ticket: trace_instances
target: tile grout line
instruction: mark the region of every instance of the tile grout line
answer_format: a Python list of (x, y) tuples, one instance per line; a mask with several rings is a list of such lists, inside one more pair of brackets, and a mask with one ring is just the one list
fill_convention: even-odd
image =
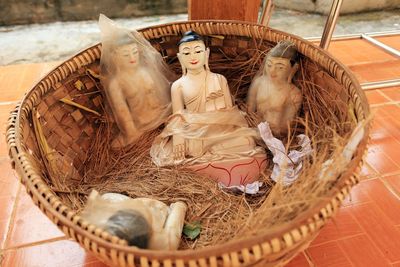
[(400, 193), (394, 188), (393, 187), (390, 183), (383, 179), (380, 179), (383, 183), (386, 189), (396, 198), (400, 201)]
[(400, 104), (400, 101), (389, 101), (391, 102), (379, 103), (375, 104), (371, 104), (369, 105), (371, 109), (372, 108), (383, 107), (392, 105), (396, 105)]
[[(347, 238), (345, 238), (338, 240), (340, 239), (335, 240), (336, 243), (339, 248), (339, 250), (343, 253), (344, 257), (348, 260), (351, 265), (351, 266), (355, 266), (355, 264), (353, 263), (351, 255), (349, 255), (347, 251), (343, 248), (342, 247), (338, 241), (344, 240)], [(357, 236), (358, 235), (356, 235), (348, 237), (349, 238)], [(359, 235), (363, 235), (361, 234), (363, 233), (359, 234)]]
[(9, 251), (13, 251), (19, 249), (27, 248), (45, 244), (47, 243), (51, 243), (64, 240), (71, 240), (66, 236), (65, 235), (61, 237), (57, 237), (39, 241), (28, 243), (23, 244), (7, 248), (6, 248), (2, 250), (6, 252)]
[(315, 267), (315, 265), (312, 260), (313, 259), (309, 256), (311, 255), (308, 255), (307, 250), (306, 248), (303, 252), (303, 254), (309, 266), (310, 267)]
[[(363, 233), (359, 233), (351, 235), (344, 237), (339, 238), (332, 240), (328, 240), (314, 245), (310, 246), (310, 248), (317, 247), (323, 245), (325, 245), (331, 242), (335, 242), (343, 240), (350, 238), (355, 237), (366, 234), (364, 231)], [(368, 204), (366, 203), (359, 203), (362, 204)]]
[(368, 235), (369, 234), (365, 232), (366, 238), (370, 241), (372, 245), (375, 249), (376, 251), (380, 252), (380, 253), (386, 261), (386, 262), (390, 264), (390, 260), (389, 259), (385, 257), (385, 251), (382, 251), (379, 246), (375, 243), (373, 238)]
[(19, 196), (22, 188), (22, 185), (19, 179), (18, 180), (18, 187), (15, 201), (14, 202), (13, 209), (9, 220), (9, 224), (7, 228), (6, 237), (4, 241), (4, 247), (3, 249), (5, 250), (7, 245), (8, 245), (10, 237), (15, 225), (14, 222), (16, 216), (18, 205), (18, 204), (20, 200)]
[(394, 56), (393, 55), (393, 59), (387, 59), (379, 61), (378, 62), (369, 60), (367, 61), (362, 61), (357, 63), (353, 63), (347, 64), (345, 65), (349, 68), (354, 67), (366, 67), (370, 65), (373, 65), (378, 64), (376, 65), (382, 64), (386, 64), (396, 62), (399, 60)]
[[(385, 257), (385, 251), (382, 251), (380, 246), (377, 245), (372, 237), (367, 232), (365, 228), (361, 225), (356, 217), (351, 213), (350, 212), (350, 216), (355, 220), (359, 227), (363, 230), (365, 235), (370, 242), (371, 242), (375, 249), (375, 250), (379, 251), (382, 256), (384, 256), (383, 258), (387, 260), (389, 260), (389, 259)], [(376, 207), (379, 211), (383, 213), (383, 215), (388, 221), (392, 222), (391, 220), (374, 201), (371, 202), (376, 205)]]
[(400, 175), (400, 168), (399, 170), (392, 172), (384, 174), (379, 174), (379, 173), (375, 176), (365, 180), (361, 180), (358, 184), (363, 183), (367, 181), (373, 180), (376, 179), (386, 178), (387, 177)]
[(395, 100), (394, 100), (389, 97), (383, 92), (382, 93), (382, 89), (378, 89), (380, 90), (376, 90), (376, 92), (388, 100), (389, 100), (389, 104), (391, 102), (399, 102)]
[(384, 154), (383, 155), (397, 167), (397, 170), (392, 172), (384, 173), (383, 174), (377, 170), (374, 166), (371, 166), (372, 170), (373, 170), (378, 174), (376, 178), (397, 175), (400, 173), (400, 165), (388, 155), (387, 154), (385, 151), (381, 151), (379, 152)]
[(13, 105), (11, 104), (17, 105), (20, 101), (18, 100), (16, 101), (0, 101), (0, 106)]

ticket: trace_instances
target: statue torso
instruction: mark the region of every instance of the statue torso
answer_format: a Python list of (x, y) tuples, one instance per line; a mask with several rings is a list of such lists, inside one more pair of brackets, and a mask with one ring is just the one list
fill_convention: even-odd
[(180, 89), (184, 103), (185, 109), (191, 112), (202, 112), (213, 111), (225, 108), (229, 106), (229, 103), (226, 103), (226, 99), (231, 97), (229, 96), (225, 96), (226, 93), (224, 89), (223, 77), (218, 74), (210, 72), (204, 72), (197, 76), (183, 76), (178, 80), (176, 81), (177, 85)]

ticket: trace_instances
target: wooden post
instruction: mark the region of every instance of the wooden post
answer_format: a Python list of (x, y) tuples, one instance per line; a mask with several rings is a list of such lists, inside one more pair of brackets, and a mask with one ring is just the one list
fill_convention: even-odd
[(189, 20), (217, 19), (224, 20), (238, 20), (252, 22), (258, 22), (258, 15), (260, 7), (261, 0), (188, 0), (188, 8)]

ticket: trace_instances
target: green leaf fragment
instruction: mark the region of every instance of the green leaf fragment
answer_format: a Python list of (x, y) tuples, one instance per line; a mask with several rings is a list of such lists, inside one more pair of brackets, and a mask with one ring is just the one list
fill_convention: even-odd
[(196, 239), (200, 234), (201, 232), (201, 225), (199, 221), (195, 221), (197, 222), (189, 223), (185, 223), (184, 227), (183, 228), (183, 234), (187, 237), (192, 240)]

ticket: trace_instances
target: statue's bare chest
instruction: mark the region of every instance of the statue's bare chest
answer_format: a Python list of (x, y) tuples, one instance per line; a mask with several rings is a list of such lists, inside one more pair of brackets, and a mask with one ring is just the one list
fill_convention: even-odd
[[(263, 88), (257, 92), (257, 109), (262, 110), (279, 110), (283, 108), (288, 102), (290, 96), (287, 92), (279, 90), (275, 90), (267, 88)], [(262, 89), (267, 89), (265, 90)]]

